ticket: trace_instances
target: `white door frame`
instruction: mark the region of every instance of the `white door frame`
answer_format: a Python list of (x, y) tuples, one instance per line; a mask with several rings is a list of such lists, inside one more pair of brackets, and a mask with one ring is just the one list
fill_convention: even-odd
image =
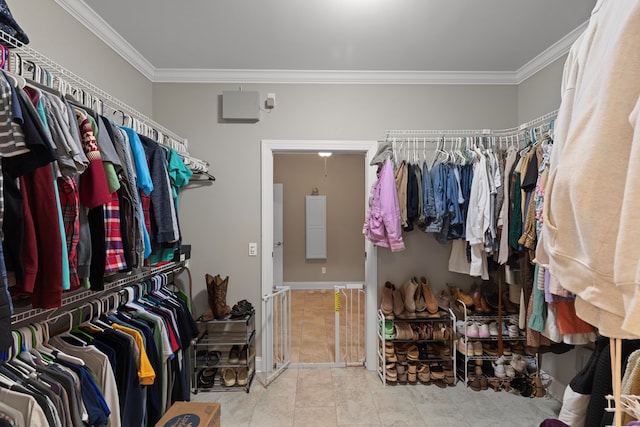
[[(377, 141), (346, 141), (324, 140), (261, 140), (261, 223), (262, 237), (261, 246), (261, 285), (262, 295), (271, 294), (273, 289), (273, 266), (272, 262), (273, 240), (273, 156), (274, 152), (287, 152), (292, 153), (326, 151), (338, 153), (366, 153), (366, 164), (368, 165), (377, 151)], [(377, 294), (377, 256), (376, 247), (365, 239), (365, 274), (366, 294), (365, 317), (366, 367), (370, 370), (376, 370), (377, 344), (376, 320)], [(366, 209), (368, 205), (369, 190), (376, 179), (376, 168), (366, 166), (365, 171), (365, 187), (363, 195)], [(264, 327), (266, 323), (265, 313), (262, 313), (262, 352), (267, 351), (268, 335), (271, 331), (266, 331)], [(269, 358), (263, 357), (263, 365)]]

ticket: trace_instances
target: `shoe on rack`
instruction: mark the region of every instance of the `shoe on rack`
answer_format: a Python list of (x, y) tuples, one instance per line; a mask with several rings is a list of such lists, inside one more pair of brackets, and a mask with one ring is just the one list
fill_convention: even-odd
[(512, 359), (510, 363), (513, 367), (517, 373), (524, 373), (526, 370), (527, 365), (527, 361), (520, 355), (516, 354), (512, 356)]
[(414, 276), (411, 280), (418, 286), (414, 295), (415, 308), (417, 317), (427, 317), (426, 310), (426, 304), (422, 289), (419, 283)]
[(432, 380), (444, 380), (445, 378), (444, 370), (441, 364), (437, 363), (433, 363), (430, 367), (430, 375)]
[(419, 359), (419, 350), (418, 348), (415, 344), (408, 347), (407, 352), (407, 360), (410, 361), (418, 361)]
[(222, 379), (225, 386), (230, 387), (235, 385), (236, 383), (236, 373), (235, 369), (231, 368), (224, 368), (222, 372)]
[(387, 363), (385, 366), (385, 380), (387, 383), (391, 383), (393, 384), (397, 383), (398, 377), (395, 363)]
[(483, 343), (483, 349), (485, 354), (489, 356), (497, 356), (498, 354), (498, 349), (496, 345), (492, 343)]
[(478, 334), (479, 338), (490, 338), (489, 325), (485, 323), (480, 323), (478, 326)]
[(437, 300), (438, 306), (441, 310), (448, 312), (451, 306), (451, 296), (444, 290), (442, 290), (438, 296)]
[(471, 341), (467, 341), (462, 337), (461, 336), (458, 340), (457, 345), (458, 351), (462, 354), (468, 357), (473, 357), (474, 355), (474, 346), (472, 342)]
[(218, 368), (206, 367), (199, 371), (197, 380), (198, 388), (208, 389), (213, 387), (214, 383), (214, 379)]
[(512, 324), (508, 326), (508, 336), (511, 338), (518, 338), (519, 336), (519, 329), (517, 325), (513, 324)]
[(495, 377), (501, 378), (505, 378), (507, 375), (506, 376), (505, 366), (502, 364), (498, 364), (494, 365), (494, 373)]
[(489, 333), (491, 337), (497, 337), (499, 334), (497, 324), (497, 322), (493, 321), (491, 321), (488, 326)]
[(238, 369), (236, 376), (236, 382), (238, 386), (243, 386), (247, 385), (248, 379), (248, 371), (247, 367), (243, 367)]
[(457, 320), (456, 323), (456, 332), (460, 335), (466, 335), (465, 332), (465, 322), (462, 320)]
[(399, 318), (404, 318), (404, 303), (402, 293), (399, 286), (394, 288), (393, 293), (393, 313), (394, 317)]
[(396, 362), (397, 360), (394, 344), (391, 342), (387, 342), (385, 346), (385, 358), (387, 362)]
[(401, 290), (403, 298), (404, 304), (405, 315), (407, 319), (415, 319), (416, 315), (415, 294), (419, 285), (410, 278), (403, 286), (402, 290)]
[(242, 348), (239, 353), (239, 356), (238, 363), (242, 365), (246, 365), (248, 361), (248, 346), (245, 344)]
[(430, 373), (429, 364), (427, 363), (421, 363), (418, 365), (417, 372), (417, 377), (420, 382), (424, 384), (429, 384), (430, 382)]
[(389, 320), (385, 320), (384, 324), (384, 328), (385, 340), (394, 340), (396, 337), (393, 321)]
[(206, 357), (206, 364), (209, 365), (217, 365), (219, 362), (221, 358), (221, 354), (218, 350), (215, 350), (207, 352)]
[(466, 336), (468, 337), (475, 338), (479, 338), (479, 328), (477, 323), (472, 321), (468, 321), (466, 327)]
[(393, 293), (395, 286), (391, 282), (387, 281), (383, 289), (381, 305), (380, 308), (382, 312), (386, 319), (394, 319), (393, 306)]
[(473, 356), (482, 356), (483, 354), (483, 349), (482, 342), (478, 341), (475, 341), (472, 343), (473, 347)]
[(505, 372), (507, 377), (510, 378), (514, 378), (516, 374), (515, 369), (510, 364), (505, 366)]
[(473, 300), (471, 296), (465, 293), (459, 288), (453, 285), (447, 284), (447, 286), (453, 299), (457, 301), (460, 301), (468, 308), (473, 305)]
[(503, 342), (503, 354), (506, 356), (511, 356), (512, 354), (510, 345), (506, 342)]
[(425, 277), (421, 275), (420, 280), (420, 284), (422, 289), (422, 293), (425, 301), (426, 306), (426, 310), (432, 315), (438, 314), (438, 301), (434, 295), (431, 289), (430, 285)]
[(240, 349), (239, 345), (233, 345), (230, 350), (228, 360), (229, 364), (239, 364), (240, 359)]
[(404, 363), (396, 363), (397, 379), (398, 383), (402, 384), (406, 384), (408, 381), (408, 377), (407, 366), (406, 362)]
[(417, 363), (415, 362), (411, 362), (408, 364), (407, 379), (408, 383), (413, 385), (417, 384)]

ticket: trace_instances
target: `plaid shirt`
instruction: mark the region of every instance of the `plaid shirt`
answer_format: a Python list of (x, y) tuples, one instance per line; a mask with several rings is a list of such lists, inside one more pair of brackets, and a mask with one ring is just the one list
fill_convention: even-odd
[(124, 255), (124, 251), (121, 232), (120, 213), (119, 200), (117, 192), (111, 193), (111, 201), (104, 205), (105, 244), (106, 250), (105, 273), (114, 273), (127, 268), (127, 266)]
[(77, 264), (77, 249), (80, 233), (80, 224), (79, 213), (80, 205), (78, 188), (75, 179), (71, 177), (62, 177), (57, 180), (66, 241), (68, 256), (70, 279), (70, 290), (78, 289), (81, 285), (78, 277)]

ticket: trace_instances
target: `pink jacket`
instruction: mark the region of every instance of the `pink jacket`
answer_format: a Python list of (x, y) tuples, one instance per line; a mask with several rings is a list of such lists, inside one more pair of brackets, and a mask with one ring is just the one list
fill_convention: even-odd
[(369, 202), (369, 212), (364, 224), (363, 230), (364, 236), (375, 245), (390, 248), (392, 252), (404, 251), (405, 247), (402, 237), (402, 231), (400, 217), (400, 212), (392, 165), (390, 159), (387, 157), (379, 173), (378, 179), (372, 187)]

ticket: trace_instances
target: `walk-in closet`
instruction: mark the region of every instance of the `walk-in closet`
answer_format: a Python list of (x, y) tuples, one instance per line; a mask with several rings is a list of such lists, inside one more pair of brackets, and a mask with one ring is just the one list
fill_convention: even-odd
[(638, 1), (593, 0), (535, 1), (346, 0), (194, 2), (164, 4), (151, 0), (0, 0), (0, 285), (0, 426), (168, 426), (180, 424), (242, 427), (297, 426), (624, 426), (638, 423), (640, 332), (637, 300), (639, 244), (637, 173), (640, 45)]

